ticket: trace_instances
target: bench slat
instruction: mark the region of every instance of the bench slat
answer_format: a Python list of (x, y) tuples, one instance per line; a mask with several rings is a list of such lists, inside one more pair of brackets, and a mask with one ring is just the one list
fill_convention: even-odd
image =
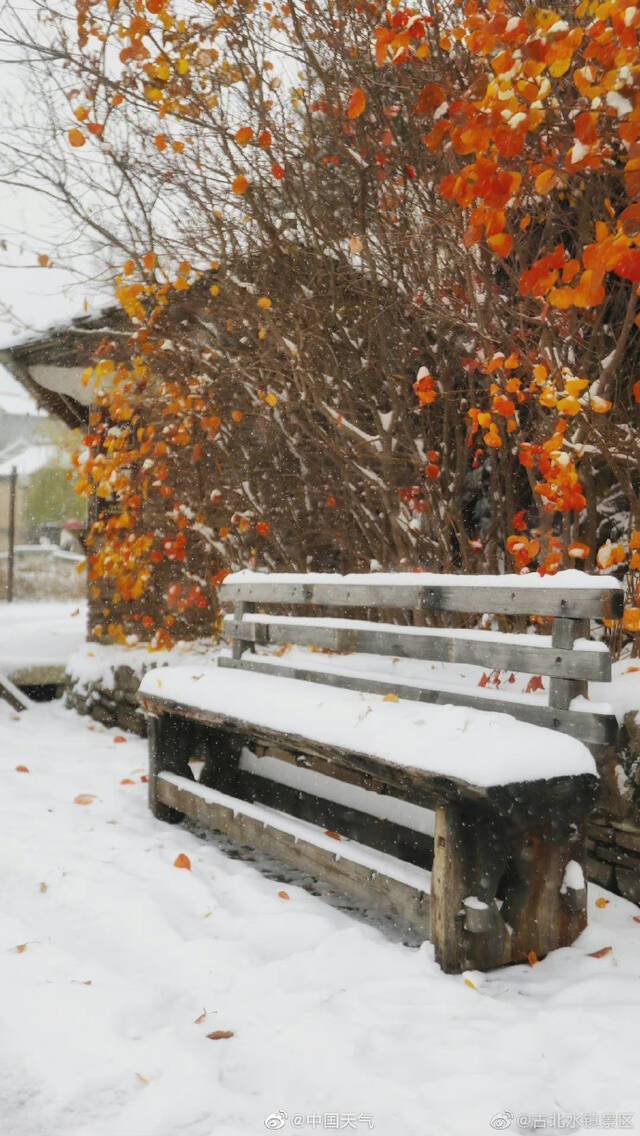
[(617, 737), (618, 725), (616, 716), (553, 708), (545, 705), (524, 703), (470, 693), (433, 689), (371, 678), (363, 678), (338, 672), (291, 666), (263, 661), (254, 657), (237, 660), (220, 657), (217, 666), (289, 677), (367, 693), (385, 694), (392, 692), (400, 698), (419, 702), (467, 706), (476, 709), (509, 714), (523, 722), (559, 730), (591, 745), (605, 745), (613, 743)]
[(345, 895), (427, 939), (430, 934), (430, 918), (429, 873), (404, 862), (394, 862), (390, 857), (349, 841), (334, 841), (314, 825), (294, 820), (275, 810), (246, 803), (173, 774), (159, 773), (156, 793), (161, 802), (209, 828), (219, 831), (238, 843), (267, 853), (298, 869), (305, 870), (325, 880)]
[(488, 632), (476, 637), (453, 636), (447, 632), (371, 623), (365, 627), (354, 622), (352, 627), (344, 626), (349, 622), (342, 620), (332, 626), (331, 621), (306, 620), (248, 615), (240, 621), (231, 616), (225, 618), (225, 627), (231, 638), (249, 643), (283, 645), (292, 643), (351, 653), (365, 653), (451, 663), (458, 663), (564, 678), (610, 681), (611, 675), (611, 660), (608, 651), (571, 649), (522, 645), (507, 641), (507, 637)]
[(327, 582), (311, 583), (302, 575), (293, 574), (285, 581), (270, 581), (268, 574), (264, 580), (239, 581), (231, 575), (220, 587), (220, 598), (223, 603), (250, 602), (265, 604), (312, 605), (324, 606), (411, 609), (421, 609), (428, 612), (491, 613), (498, 614), (554, 616), (575, 619), (614, 619), (622, 617), (623, 590), (605, 586), (599, 587), (528, 586), (524, 583), (513, 587), (473, 582), (473, 577), (461, 576), (459, 583), (424, 585), (411, 581), (412, 574), (398, 574), (398, 583), (352, 582), (327, 578)]

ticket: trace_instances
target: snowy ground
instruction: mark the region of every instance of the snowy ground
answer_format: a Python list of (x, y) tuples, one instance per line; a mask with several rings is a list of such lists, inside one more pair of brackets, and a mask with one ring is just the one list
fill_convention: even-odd
[[(477, 1136), (494, 1131), (640, 1129), (640, 1086), (637, 1073), (638, 1022), (640, 1018), (640, 923), (633, 905), (590, 887), (590, 925), (577, 944), (532, 967), (520, 966), (485, 975), (443, 976), (434, 964), (431, 945), (412, 950), (280, 877), (270, 878), (245, 861), (229, 857), (215, 841), (154, 821), (146, 809), (146, 743), (82, 719), (53, 702), (17, 716), (0, 701), (0, 892), (0, 1101), (1, 1131), (12, 1136), (256, 1136), (261, 1132), (373, 1131), (380, 1136)], [(173, 866), (181, 852), (191, 858), (191, 871)], [(607, 946), (614, 949), (598, 959), (589, 954)], [(209, 1038), (214, 1031), (232, 1031), (232, 1037)]]
[(84, 645), (86, 630), (86, 603), (70, 602), (19, 602), (0, 605), (0, 672), (10, 676), (33, 666), (46, 667), (64, 667), (70, 655)]

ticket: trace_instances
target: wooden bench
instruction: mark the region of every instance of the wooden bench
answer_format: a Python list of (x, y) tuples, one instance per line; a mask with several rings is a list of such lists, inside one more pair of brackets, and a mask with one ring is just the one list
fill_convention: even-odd
[[(221, 600), (234, 606), (225, 623), (232, 645), (231, 658), (220, 657), (216, 666), (168, 667), (148, 672), (139, 695), (148, 718), (150, 751), (150, 806), (157, 817), (176, 823), (185, 816), (326, 880), (334, 888), (433, 943), (443, 970), (487, 969), (537, 956), (571, 943), (585, 926), (584, 822), (597, 790), (595, 755), (615, 741), (617, 722), (606, 706), (589, 707), (587, 681), (611, 679), (610, 654), (602, 644), (587, 641), (590, 620), (620, 617), (623, 593), (618, 583), (570, 572), (554, 577), (439, 577), (429, 573), (358, 576), (234, 574), (221, 585)], [(425, 659), (548, 676), (548, 701), (425, 679)], [(449, 612), (551, 617), (550, 635), (423, 627), (432, 614)], [(395, 679), (393, 671), (397, 659), (422, 660), (422, 676)], [(288, 644), (315, 648), (290, 662)], [(376, 655), (377, 675), (368, 672), (366, 655)], [(198, 781), (193, 777), (193, 758), (205, 763)], [(332, 608), (359, 618), (315, 614)], [(372, 612), (393, 618), (396, 622), (373, 621)]]

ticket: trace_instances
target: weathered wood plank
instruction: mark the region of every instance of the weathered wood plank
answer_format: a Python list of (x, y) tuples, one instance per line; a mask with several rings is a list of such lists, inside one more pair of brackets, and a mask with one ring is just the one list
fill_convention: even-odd
[(473, 576), (460, 576), (460, 583), (424, 587), (411, 582), (411, 575), (406, 573), (406, 581), (383, 585), (375, 583), (375, 578), (369, 583), (330, 582), (317, 584), (306, 583), (304, 575), (292, 576), (288, 583), (271, 582), (266, 573), (264, 581), (240, 582), (228, 579), (220, 587), (220, 598), (223, 603), (250, 602), (265, 604), (307, 605), (374, 608), (419, 609), (435, 612), (484, 613), (523, 615), (533, 614), (577, 619), (621, 618), (623, 605), (623, 591), (606, 588), (527, 587), (525, 583), (515, 588), (475, 583)]
[(250, 643), (268, 645), (298, 644), (351, 653), (364, 653), (470, 665), (564, 678), (611, 681), (611, 660), (608, 651), (570, 649), (514, 644), (488, 632), (480, 638), (453, 637), (445, 631), (435, 633), (433, 629), (424, 629), (424, 633), (416, 633), (417, 629), (372, 624), (366, 628), (360, 627), (329, 626), (326, 621), (283, 619), (276, 617), (253, 619), (250, 615), (239, 621), (230, 616), (225, 618), (225, 629), (232, 638)]
[(218, 666), (295, 678), (340, 688), (384, 695), (391, 692), (404, 699), (425, 703), (468, 706), (475, 709), (509, 714), (521, 721), (564, 732), (588, 744), (608, 744), (614, 742), (618, 733), (618, 723), (614, 715), (602, 715), (588, 712), (563, 710), (542, 705), (485, 697), (462, 690), (458, 692), (420, 687), (389, 680), (363, 678), (347, 674), (267, 662), (254, 656), (237, 661), (227, 658), (218, 658)]
[[(573, 698), (581, 694), (587, 697), (588, 689), (586, 681), (581, 680), (553, 677), (550, 682), (549, 705), (560, 710), (567, 710), (570, 706)], [(588, 629), (582, 621), (558, 618), (553, 620), (552, 637), (552, 645), (554, 649), (565, 650), (571, 650), (577, 638), (588, 633)]]
[(29, 700), (14, 684), (11, 680), (4, 675), (0, 675), (0, 698), (7, 702), (15, 711), (20, 712), (29, 708), (31, 704)]
[[(160, 775), (158, 779), (158, 799), (165, 807), (187, 816), (208, 828), (221, 832), (236, 842), (264, 852), (294, 867), (305, 871), (324, 880), (339, 891), (370, 910), (386, 917), (426, 939), (430, 933), (429, 919), (430, 899), (428, 893), (351, 859), (348, 843), (336, 842), (336, 852), (332, 853), (281, 826), (277, 828), (243, 812), (241, 801), (218, 794), (219, 801), (206, 800), (206, 795), (185, 779), (181, 785)], [(282, 825), (286, 827), (286, 816), (280, 813)]]
[(346, 806), (327, 797), (323, 797), (246, 771), (240, 770), (233, 795), (244, 801), (259, 803), (320, 827), (324, 831), (330, 831), (426, 869), (430, 869), (433, 858), (433, 838), (404, 826), (371, 815), (353, 807)]
[(413, 755), (407, 754), (403, 763), (390, 763), (365, 752), (355, 752), (295, 734), (287, 734), (285, 739), (281, 731), (252, 723), (249, 717), (242, 719), (229, 714), (214, 712), (144, 692), (140, 697), (141, 704), (148, 713), (161, 714), (215, 726), (266, 745), (285, 743), (294, 752), (316, 756), (329, 764), (329, 769), (342, 766), (367, 778), (372, 777), (389, 786), (389, 791), (398, 797), (428, 808), (438, 807), (444, 803), (461, 800), (490, 802), (499, 812), (508, 813), (515, 823), (525, 822), (532, 810), (536, 815), (539, 808), (573, 807), (578, 817), (582, 816), (585, 799), (595, 799), (598, 783), (594, 775), (561, 776), (540, 781), (517, 782), (487, 787), (417, 768), (411, 764)]

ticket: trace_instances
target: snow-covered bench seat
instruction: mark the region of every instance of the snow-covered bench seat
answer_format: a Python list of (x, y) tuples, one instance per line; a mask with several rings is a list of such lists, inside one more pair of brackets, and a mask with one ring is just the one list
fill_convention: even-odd
[[(617, 583), (574, 572), (548, 577), (441, 577), (419, 574), (347, 577), (239, 573), (225, 579), (220, 597), (235, 606), (227, 623), (233, 654), (210, 667), (169, 667), (148, 672), (139, 692), (150, 725), (150, 804), (156, 816), (173, 822), (185, 815), (324, 878), (337, 889), (434, 941), (437, 958), (444, 970), (483, 969), (521, 960), (572, 942), (586, 924), (583, 823), (596, 794), (597, 776), (593, 752), (611, 740), (611, 714), (588, 708), (586, 681), (610, 679), (610, 657), (604, 646), (587, 640), (589, 618), (615, 616), (622, 603)], [(425, 684), (394, 683), (393, 657), (470, 662), (551, 676), (549, 706), (482, 700), (482, 692), (432, 690)], [(390, 657), (389, 679), (344, 672), (331, 668), (287, 666), (285, 657), (260, 657), (246, 647), (303, 643), (330, 652), (368, 652)], [(552, 615), (550, 636), (427, 628), (418, 624), (427, 610)], [(256, 613), (256, 607), (358, 608), (358, 619)], [(362, 618), (373, 610), (405, 612), (405, 625)], [(194, 757), (205, 761), (198, 781), (191, 770)]]

